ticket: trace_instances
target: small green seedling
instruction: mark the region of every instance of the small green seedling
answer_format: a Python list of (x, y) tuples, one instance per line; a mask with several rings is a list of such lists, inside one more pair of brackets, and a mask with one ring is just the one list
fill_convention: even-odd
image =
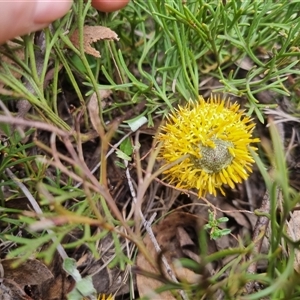
[(231, 230), (229, 229), (220, 229), (219, 226), (222, 223), (224, 223), (228, 221), (229, 219), (226, 217), (222, 217), (218, 219), (216, 219), (214, 213), (211, 211), (209, 211), (209, 219), (208, 224), (207, 224), (203, 227), (206, 229), (210, 229), (210, 238), (214, 240), (216, 240), (221, 237), (226, 235), (230, 234)]

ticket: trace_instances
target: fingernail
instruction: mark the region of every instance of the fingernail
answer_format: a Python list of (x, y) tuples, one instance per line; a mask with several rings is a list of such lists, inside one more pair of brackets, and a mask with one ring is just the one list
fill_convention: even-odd
[(52, 1), (38, 0), (36, 3), (36, 7), (34, 17), (34, 22), (43, 24), (45, 23), (49, 23), (61, 17), (65, 14), (66, 14), (69, 9), (71, 5), (71, 1), (70, 0), (66, 0)]

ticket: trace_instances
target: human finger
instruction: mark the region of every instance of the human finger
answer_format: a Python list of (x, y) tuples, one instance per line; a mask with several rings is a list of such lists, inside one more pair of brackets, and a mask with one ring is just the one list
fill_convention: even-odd
[(72, 0), (63, 0), (47, 1), (43, 0), (25, 1), (9, 0), (11, 1), (0, 1), (0, 44), (15, 37), (39, 30), (45, 27), (50, 23), (66, 14), (72, 4)]

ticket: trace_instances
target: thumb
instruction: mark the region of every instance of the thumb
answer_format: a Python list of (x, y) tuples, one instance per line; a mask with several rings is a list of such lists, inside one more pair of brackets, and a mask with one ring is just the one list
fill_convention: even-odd
[(64, 16), (70, 8), (73, 0), (49, 1), (42, 0), (28, 1), (11, 0), (9, 1), (0, 1), (0, 44), (15, 37), (39, 30), (45, 27), (54, 20)]

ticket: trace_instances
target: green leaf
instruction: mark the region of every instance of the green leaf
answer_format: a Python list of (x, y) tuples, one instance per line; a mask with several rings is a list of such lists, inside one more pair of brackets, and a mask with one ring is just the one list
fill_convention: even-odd
[(63, 262), (63, 269), (70, 275), (71, 275), (76, 282), (80, 281), (82, 279), (80, 274), (78, 270), (77, 271), (76, 261), (74, 259), (70, 258), (66, 258)]
[(74, 259), (70, 258), (66, 258), (63, 263), (63, 269), (70, 275), (71, 275), (76, 282), (74, 289), (67, 295), (67, 299), (74, 300), (82, 300), (83, 297), (87, 297), (87, 296), (92, 300), (96, 299), (96, 290), (93, 285), (92, 279), (91, 275), (84, 278), (82, 278), (78, 270), (77, 269), (76, 261)]
[(224, 229), (220, 230), (220, 235), (223, 236), (227, 235), (231, 233), (231, 230), (229, 229)]
[(222, 217), (218, 219), (217, 220), (218, 223), (223, 223), (228, 222), (229, 218), (228, 220), (228, 217)]
[(125, 164), (122, 163), (118, 161), (114, 161), (115, 165), (123, 169), (127, 169), (126, 168)]
[(131, 156), (133, 152), (133, 148), (131, 142), (131, 141), (128, 137), (121, 143), (120, 148), (120, 150), (126, 154), (126, 155)]
[(84, 296), (85, 297), (89, 297), (90, 300), (95, 300), (97, 299), (96, 295), (96, 291), (93, 285), (92, 278), (91, 276), (88, 276), (84, 278), (77, 282), (73, 290), (67, 295), (67, 299), (72, 300), (82, 300)]
[(120, 150), (116, 150), (116, 153), (117, 157), (118, 157), (124, 160), (131, 161), (131, 157), (130, 157), (125, 153)]
[(147, 118), (145, 116), (141, 116), (141, 117), (132, 121), (127, 121), (128, 124), (133, 132), (134, 132), (140, 128), (140, 127), (148, 122)]
[[(71, 59), (71, 61), (75, 68), (81, 73), (87, 73), (87, 71), (82, 61), (78, 55), (74, 54)], [(89, 66), (92, 70), (96, 67), (95, 58), (93, 56), (87, 55), (86, 54), (86, 58), (89, 64)]]

